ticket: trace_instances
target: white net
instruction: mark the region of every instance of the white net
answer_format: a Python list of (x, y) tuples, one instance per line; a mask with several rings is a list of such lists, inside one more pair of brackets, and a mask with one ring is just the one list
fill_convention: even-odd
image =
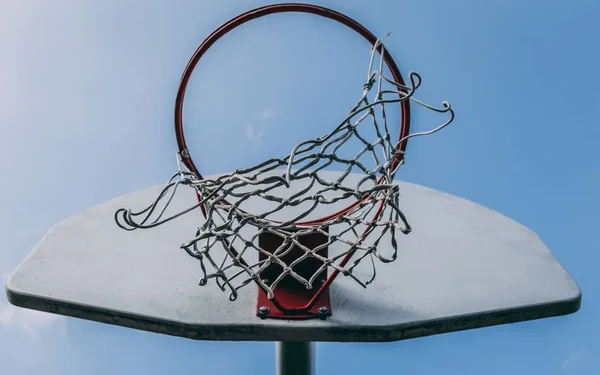
[[(378, 42), (371, 50), (367, 79), (360, 99), (338, 126), (322, 137), (301, 142), (286, 156), (267, 160), (257, 165), (212, 178), (199, 179), (193, 173), (183, 170), (180, 162), (178, 171), (153, 203), (141, 211), (136, 212), (122, 208), (114, 215), (118, 225), (127, 230), (155, 227), (202, 206), (206, 209), (206, 219), (197, 230), (195, 236), (180, 247), (200, 262), (202, 274), (199, 285), (205, 285), (213, 278), (222, 290), (229, 290), (231, 300), (236, 299), (238, 290), (254, 281), (273, 299), (278, 284), (286, 277), (291, 277), (309, 288), (322, 283), (322, 276), (329, 268), (352, 278), (365, 287), (375, 278), (375, 261), (390, 262), (396, 259), (398, 246), (397, 233), (408, 234), (411, 228), (399, 204), (399, 188), (394, 182), (394, 175), (405, 159), (398, 157), (401, 144), (411, 137), (431, 134), (447, 126), (455, 118), (450, 104), (444, 101), (440, 109), (426, 104), (413, 97), (421, 82), (420, 76), (414, 72), (409, 75), (410, 85), (402, 85), (383, 75), (384, 61), (377, 52), (382, 42)], [(430, 131), (411, 134), (397, 141), (393, 141), (388, 128), (385, 106), (409, 100), (429, 110), (449, 114), (447, 121)], [(183, 211), (166, 217), (165, 213), (179, 186), (192, 187), (197, 193), (200, 202)], [(308, 258), (316, 258), (321, 266), (311, 275), (296, 273), (294, 267)], [(258, 237), (266, 232), (282, 240), (273, 252), (259, 247)], [(328, 241), (315, 247), (306, 247), (300, 239), (309, 234), (322, 234)], [(353, 271), (367, 257), (372, 268), (367, 277), (360, 277)], [(281, 271), (274, 280), (264, 280), (260, 274), (275, 263)], [(324, 257), (322, 249), (335, 245), (344, 249)], [(283, 258), (294, 249), (301, 249), (301, 254), (290, 261)], [(391, 253), (382, 254), (379, 248), (392, 249)], [(342, 172), (334, 175), (325, 172), (332, 169)], [(357, 173), (362, 174), (362, 179), (349, 178)], [(315, 213), (321, 216), (324, 211), (328, 216), (315, 219)], [(379, 246), (384, 239), (392, 245)], [(261, 257), (249, 256), (249, 252), (262, 255)]]

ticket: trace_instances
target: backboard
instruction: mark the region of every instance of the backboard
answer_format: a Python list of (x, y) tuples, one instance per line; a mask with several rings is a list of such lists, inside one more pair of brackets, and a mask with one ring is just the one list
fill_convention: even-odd
[[(6, 288), (10, 302), (17, 306), (148, 331), (203, 340), (269, 341), (391, 341), (574, 313), (580, 308), (581, 294), (578, 287), (536, 234), (520, 224), (475, 203), (436, 190), (396, 180), (400, 191), (400, 204), (412, 226), (412, 233), (398, 238), (399, 256), (394, 262), (377, 265), (377, 276), (366, 290), (348, 277), (339, 276), (329, 288), (333, 315), (325, 320), (262, 320), (255, 315), (257, 286), (251, 284), (240, 290), (237, 300), (232, 302), (215, 283), (199, 286), (199, 265), (179, 248), (182, 239), (188, 238), (205, 219), (199, 209), (152, 230), (128, 232), (117, 227), (114, 220), (115, 211), (122, 207), (144, 207), (156, 197), (162, 186), (151, 187), (122, 196), (84, 211), (58, 224), (41, 240), (8, 281)], [(183, 209), (198, 202), (192, 188), (178, 193), (171, 204), (174, 209)], [(350, 175), (346, 180), (350, 185), (358, 182), (363, 175)], [(339, 172), (324, 172), (328, 178), (335, 179)], [(328, 214), (317, 211), (315, 215)]]

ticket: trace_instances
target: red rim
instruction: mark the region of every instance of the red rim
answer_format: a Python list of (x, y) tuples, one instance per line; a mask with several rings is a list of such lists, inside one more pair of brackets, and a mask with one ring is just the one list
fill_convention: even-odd
[[(186, 143), (183, 127), (183, 107), (185, 95), (189, 81), (193, 72), (201, 58), (216, 41), (234, 29), (254, 19), (273, 14), (291, 12), (309, 13), (334, 20), (348, 27), (358, 33), (372, 45), (376, 43), (378, 38), (366, 28), (354, 20), (336, 11), (315, 5), (295, 3), (284, 3), (265, 6), (248, 11), (228, 21), (208, 36), (196, 50), (187, 65), (182, 75), (175, 103), (175, 131), (179, 152), (182, 157), (182, 161), (186, 167), (200, 179), (204, 178), (195, 165)], [(409, 134), (410, 122), (410, 105), (408, 101), (403, 101), (399, 103), (401, 110), (399, 141)], [(367, 199), (367, 195), (362, 199), (339, 211), (323, 218), (297, 223), (298, 226), (320, 224), (334, 219), (349, 212)], [(387, 50), (381, 46), (377, 52), (383, 55), (384, 61), (396, 82), (404, 85), (405, 83), (397, 65)], [(404, 158), (404, 151), (406, 150), (407, 140), (397, 145), (397, 152), (392, 165), (392, 169), (396, 168)], [(202, 204), (202, 210), (205, 215), (206, 206)]]

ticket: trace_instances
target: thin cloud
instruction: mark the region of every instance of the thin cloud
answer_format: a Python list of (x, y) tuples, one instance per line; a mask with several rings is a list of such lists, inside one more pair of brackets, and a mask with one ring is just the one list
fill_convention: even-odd
[(588, 356), (586, 351), (583, 349), (576, 349), (571, 351), (567, 357), (563, 361), (561, 365), (562, 369), (565, 374), (573, 374), (584, 373), (586, 368)]
[(252, 123), (248, 123), (246, 126), (246, 135), (249, 140), (256, 143), (260, 143), (262, 141), (263, 135), (264, 134), (262, 129), (258, 126)]
[(265, 109), (256, 116), (255, 121), (251, 122), (246, 125), (246, 135), (249, 140), (253, 143), (258, 144), (262, 143), (264, 132), (268, 122), (275, 117), (275, 112), (270, 109)]
[(269, 120), (275, 117), (275, 115), (274, 111), (270, 109), (267, 109), (265, 110), (259, 114), (258, 119), (262, 122), (268, 121)]
[[(56, 315), (33, 310), (16, 307), (10, 304), (5, 300), (0, 300), (0, 328), (4, 329), (13, 328), (18, 329), (37, 341), (41, 339), (41, 333), (51, 328), (58, 328), (61, 335), (64, 334), (64, 330), (63, 317)], [(8, 280), (8, 275), (5, 275), (4, 281)]]

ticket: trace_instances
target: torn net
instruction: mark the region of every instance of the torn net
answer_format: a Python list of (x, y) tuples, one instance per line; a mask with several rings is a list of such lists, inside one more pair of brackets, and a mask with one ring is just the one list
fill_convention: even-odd
[[(422, 81), (417, 73), (409, 73), (409, 85), (401, 85), (383, 75), (384, 60), (377, 51), (382, 44), (378, 42), (371, 50), (367, 79), (360, 99), (338, 126), (322, 137), (301, 142), (286, 156), (267, 160), (254, 166), (211, 178), (199, 179), (181, 166), (153, 203), (139, 212), (121, 208), (115, 214), (116, 223), (123, 229), (151, 228), (165, 223), (204, 205), (206, 218), (193, 237), (180, 247), (199, 262), (202, 274), (199, 284), (204, 286), (213, 278), (222, 290), (229, 290), (231, 300), (235, 300), (239, 289), (254, 281), (273, 299), (278, 284), (286, 277), (291, 277), (311, 289), (320, 274), (330, 268), (352, 278), (365, 288), (376, 277), (375, 261), (390, 262), (396, 260), (398, 248), (397, 234), (409, 234), (411, 228), (399, 204), (400, 190), (392, 180), (405, 159), (400, 157), (401, 144), (411, 137), (431, 134), (447, 126), (455, 118), (448, 101), (439, 109), (419, 101), (413, 96)], [(393, 141), (388, 128), (385, 109), (387, 104), (395, 104), (408, 100), (432, 111), (449, 114), (447, 121), (430, 131), (411, 134), (397, 141)], [(199, 199), (197, 204), (173, 215), (165, 215), (167, 209), (180, 186), (195, 189)], [(312, 276), (306, 277), (294, 272), (294, 266), (308, 258), (316, 258), (323, 264)], [(272, 253), (258, 247), (258, 236), (265, 232), (281, 237), (281, 245)], [(320, 232), (328, 237), (327, 243), (311, 248), (303, 246), (299, 237)], [(283, 270), (275, 280), (262, 280), (260, 274), (274, 262)], [(282, 259), (294, 247), (302, 249), (302, 255), (288, 264)], [(368, 257), (370, 269), (366, 277), (355, 272), (355, 268)], [(324, 257), (319, 250), (334, 245), (342, 250)], [(330, 216), (317, 221), (313, 215), (323, 210)], [(391, 253), (383, 253), (378, 249), (390, 249), (389, 245), (379, 246), (382, 241), (389, 241)], [(350, 182), (352, 172), (364, 176), (358, 181)], [(328, 175), (327, 169), (339, 170), (342, 174)], [(259, 261), (258, 253), (265, 255)]]

